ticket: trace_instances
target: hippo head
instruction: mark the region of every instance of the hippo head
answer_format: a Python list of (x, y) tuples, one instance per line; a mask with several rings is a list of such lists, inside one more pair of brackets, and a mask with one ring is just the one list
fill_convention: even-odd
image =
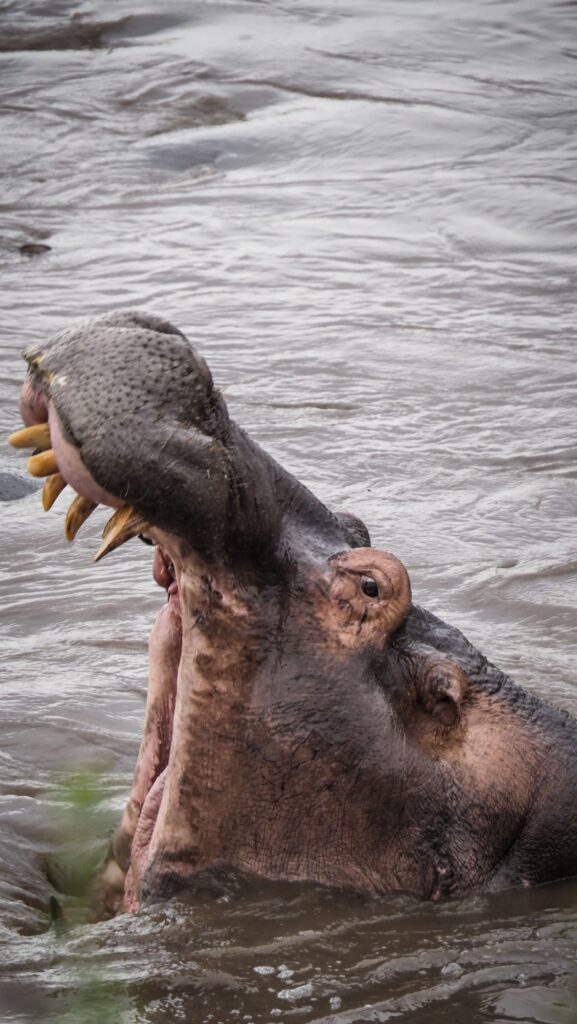
[(169, 597), (152, 631), (146, 721), (131, 794), (99, 880), (106, 899), (133, 910), (143, 898), (166, 895), (221, 865), (271, 878), (304, 879), (375, 892), (401, 888), (432, 897), (487, 883), (506, 859), (526, 818), (543, 745), (516, 704), (514, 730), (504, 680), (455, 632), (412, 606), (408, 572), (394, 555), (372, 549), (365, 526), (351, 515), (335, 515), (251, 441), (233, 421), (203, 359), (177, 329), (153, 315), (111, 314), (57, 336), (48, 346), (27, 353), (29, 372), (20, 403), (26, 428), (11, 437), (16, 447), (36, 447), (28, 465), (32, 474), (46, 477), (42, 499), (47, 509), (68, 483), (76, 492), (64, 526), (70, 540), (99, 503), (113, 507), (97, 560), (138, 534), (155, 546), (153, 573)]

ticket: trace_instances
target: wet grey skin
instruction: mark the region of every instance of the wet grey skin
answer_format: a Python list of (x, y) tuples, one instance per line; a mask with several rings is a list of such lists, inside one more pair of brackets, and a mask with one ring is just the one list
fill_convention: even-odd
[[(29, 354), (29, 408), (53, 408), (63, 437), (76, 450), (92, 479), (118, 503), (131, 505), (149, 525), (150, 536), (175, 564), (182, 615), (178, 670), (169, 677), (174, 700), (151, 706), (140, 761), (156, 750), (146, 793), (133, 800), (113, 840), (103, 879), (116, 867), (115, 885), (125, 909), (136, 909), (143, 900), (166, 896), (223, 866), (271, 878), (308, 880), (374, 893), (403, 889), (432, 900), (473, 890), (533, 885), (577, 872), (577, 722), (524, 690), (483, 657), (458, 630), (412, 603), (407, 573), (395, 557), (371, 548), (367, 527), (352, 514), (335, 514), (247, 437), (233, 421), (204, 361), (180, 331), (156, 316), (129, 312), (108, 315), (65, 332)], [(164, 743), (155, 745), (154, 728), (162, 731)]]

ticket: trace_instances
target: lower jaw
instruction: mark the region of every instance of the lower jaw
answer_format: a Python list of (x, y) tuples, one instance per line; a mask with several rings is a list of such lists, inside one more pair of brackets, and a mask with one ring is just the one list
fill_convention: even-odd
[(126, 879), (124, 897), (124, 908), (128, 911), (137, 910), (140, 904), (140, 889), (147, 870), (151, 843), (158, 816), (168, 769), (165, 767), (153, 784), (143, 804), (132, 844), (130, 867)]
[[(167, 573), (161, 582), (155, 577), (157, 583), (165, 590), (166, 600), (159, 613), (153, 628), (149, 644), (149, 701), (151, 690), (157, 694), (153, 698), (152, 709), (159, 708), (154, 719), (157, 736), (163, 733), (168, 738), (172, 730), (172, 718), (174, 714), (174, 702), (170, 708), (170, 693), (176, 694), (182, 642), (182, 608), (176, 580), (169, 580)], [(136, 820), (131, 829), (130, 853), (125, 880), (123, 906), (124, 911), (136, 911), (140, 904), (139, 890), (147, 867), (148, 850), (158, 815), (170, 752), (170, 738), (166, 747), (166, 737), (162, 747), (153, 741), (151, 747), (141, 748), (137, 765), (143, 767), (146, 775), (151, 768), (155, 771), (146, 794), (139, 794), (137, 800), (139, 808)]]

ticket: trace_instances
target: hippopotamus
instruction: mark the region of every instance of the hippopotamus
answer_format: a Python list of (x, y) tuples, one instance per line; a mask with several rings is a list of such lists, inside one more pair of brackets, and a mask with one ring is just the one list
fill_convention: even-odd
[(223, 870), (269, 879), (308, 881), (374, 895), (401, 890), (426, 899), (539, 884), (577, 871), (577, 721), (516, 684), (475, 649), (460, 632), (413, 602), (408, 571), (394, 554), (372, 548), (367, 527), (351, 513), (334, 513), (252, 440), (231, 418), (206, 362), (180, 330), (151, 313), (116, 312), (82, 324), (25, 353), (29, 372), (20, 398), (24, 427), (11, 437), (15, 447), (35, 449), (27, 466), (34, 477), (44, 477), (43, 502), (47, 510), (67, 484), (76, 492), (64, 525), (70, 540), (98, 504), (113, 508), (96, 560), (137, 535), (154, 546), (153, 575), (168, 596), (153, 628), (149, 648), (149, 685), (143, 735), (130, 796), (97, 882), (109, 907), (133, 911), (146, 901), (165, 898)]

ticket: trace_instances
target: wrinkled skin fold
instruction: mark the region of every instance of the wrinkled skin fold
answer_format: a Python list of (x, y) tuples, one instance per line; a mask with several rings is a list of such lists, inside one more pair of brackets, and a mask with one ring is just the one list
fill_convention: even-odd
[(95, 887), (105, 908), (135, 910), (147, 899), (164, 897), (223, 866), (269, 878), (307, 880), (374, 893), (405, 889), (425, 898), (538, 883), (575, 873), (577, 866), (577, 722), (521, 689), (473, 648), (460, 632), (413, 604), (407, 570), (394, 555), (371, 548), (367, 528), (352, 515), (335, 514), (257, 446), (231, 419), (205, 362), (179, 330), (156, 316), (132, 312), (111, 314), (67, 331), (27, 355), (29, 370), (20, 401), (26, 429), (12, 436), (16, 447), (37, 449), (28, 464), (32, 474), (46, 477), (42, 501), (48, 509), (68, 483), (78, 493), (65, 521), (70, 540), (98, 503), (116, 510), (103, 539), (102, 555), (139, 533), (155, 545), (153, 574), (168, 596), (151, 634), (148, 696), (143, 736), (130, 797)]

